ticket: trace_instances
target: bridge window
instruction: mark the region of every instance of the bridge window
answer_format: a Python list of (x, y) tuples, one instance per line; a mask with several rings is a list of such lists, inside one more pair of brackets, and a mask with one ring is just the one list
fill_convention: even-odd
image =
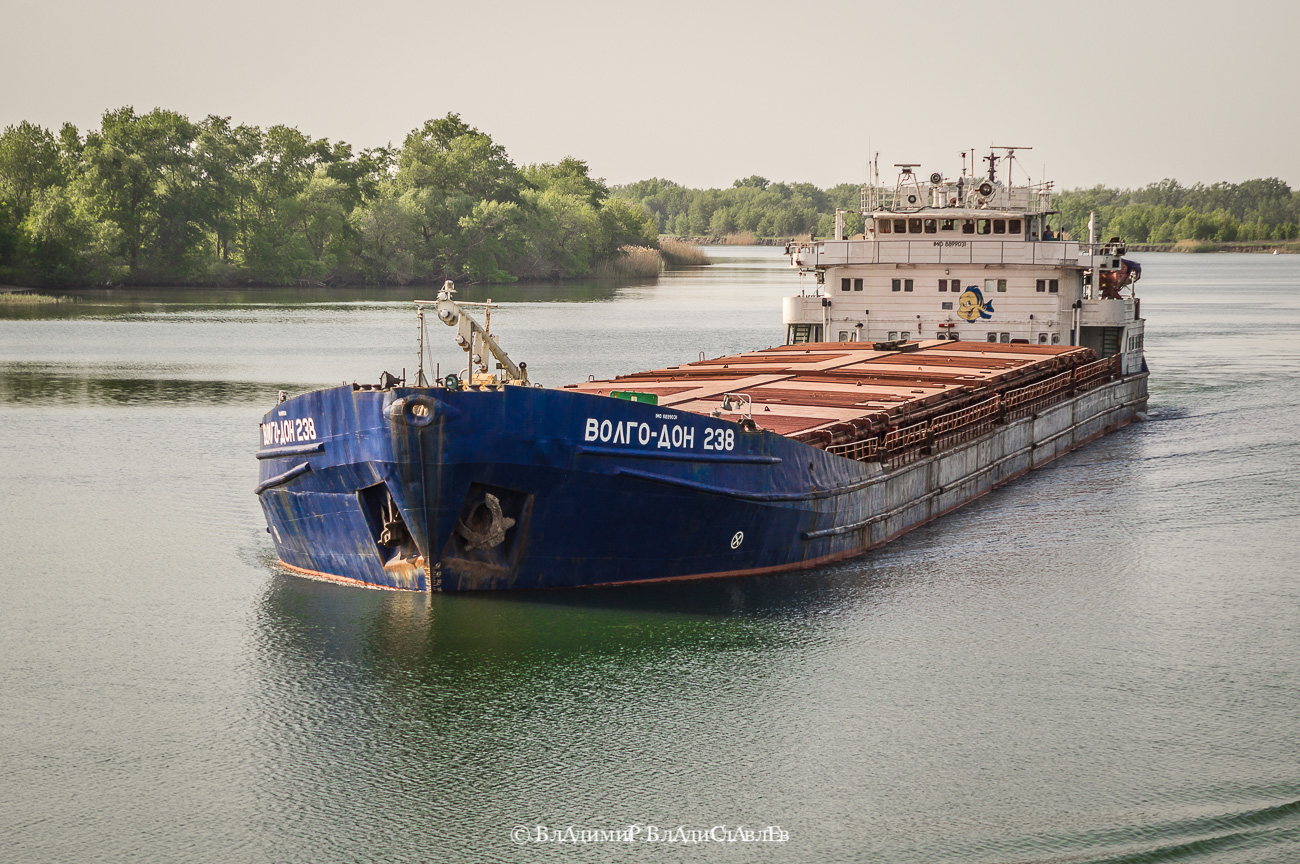
[(1003, 279), (993, 280), (995, 279), (985, 279), (985, 293), (989, 293), (998, 292), (1005, 293), (1007, 289), (1007, 280)]
[(900, 292), (902, 288), (902, 279), (892, 279), (891, 283), (891, 287), (892, 291), (896, 292)]
[(1046, 290), (1046, 280), (1042, 279), (1038, 279), (1036, 282), (1036, 292), (1040, 293), (1044, 293)]
[(904, 279), (904, 292), (912, 292), (914, 288), (914, 280), (910, 279)]
[(902, 219), (893, 219), (894, 233), (906, 233), (906, 220)]
[(919, 218), (911, 218), (907, 220), (908, 224), (908, 231), (911, 233), (922, 233), (921, 222), (923, 221)]
[(1059, 279), (1049, 279), (1049, 285), (1048, 289), (1049, 293), (1059, 293)]
[(1000, 219), (995, 219), (993, 222), (993, 234), (1006, 234), (1006, 220)]
[(1015, 235), (1022, 235), (1022, 221), (1018, 219), (1013, 219), (1008, 221), (1008, 233)]
[(877, 221), (879, 233), (886, 234), (891, 233), (892, 228), (891, 221), (887, 219), (882, 219)]
[(855, 278), (853, 281), (853, 291), (863, 291), (864, 285), (864, 280), (861, 278)]
[(937, 220), (933, 219), (924, 219), (924, 233), (931, 234), (937, 233)]
[(956, 228), (957, 220), (948, 218), (940, 220), (940, 231), (954, 231)]
[(850, 290), (851, 282), (851, 278), (841, 278), (841, 290), (846, 292)]
[(987, 219), (976, 220), (976, 233), (980, 235), (989, 235), (991, 228), (991, 220)]
[(941, 294), (947, 292), (948, 288), (948, 280), (944, 279), (940, 279), (938, 282), (938, 290)]
[(962, 234), (975, 234), (975, 225), (973, 220), (967, 219), (961, 221), (962, 227)]

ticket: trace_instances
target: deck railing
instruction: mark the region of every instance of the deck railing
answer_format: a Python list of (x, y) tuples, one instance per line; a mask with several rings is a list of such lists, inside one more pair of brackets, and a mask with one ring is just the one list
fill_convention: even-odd
[(999, 424), (1023, 418), (1080, 393), (1086, 392), (1121, 376), (1121, 355), (1084, 365), (1042, 381), (997, 395), (973, 405), (908, 426), (892, 429), (884, 434), (825, 447), (827, 452), (857, 461), (878, 461), (890, 468), (906, 464), (928, 454), (980, 436)]
[(885, 434), (884, 441), (884, 458), (892, 466), (905, 464), (922, 456), (928, 448), (928, 423), (923, 422), (907, 427), (897, 428)]
[(839, 445), (831, 445), (826, 448), (827, 452), (857, 461), (875, 461), (878, 454), (880, 442), (878, 436)]
[(1109, 358), (1078, 367), (1074, 371), (1074, 392), (1085, 392), (1106, 383), (1119, 375), (1121, 370), (1122, 355), (1117, 353)]
[(1069, 397), (1071, 393), (1071, 385), (1074, 373), (1066, 372), (1029, 386), (1006, 392), (1002, 397), (1005, 420), (1012, 420), (1021, 418)]
[(935, 449), (941, 449), (971, 438), (977, 437), (993, 427), (1001, 415), (1002, 397), (996, 395), (991, 398), (972, 406), (934, 418), (929, 423), (930, 446)]

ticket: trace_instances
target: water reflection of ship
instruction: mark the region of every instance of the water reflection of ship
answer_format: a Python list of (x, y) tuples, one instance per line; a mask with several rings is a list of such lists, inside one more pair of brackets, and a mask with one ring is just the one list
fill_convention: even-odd
[(755, 578), (591, 589), (580, 592), (433, 594), (414, 592), (341, 592), (326, 582), (281, 575), (271, 578), (260, 605), (259, 651), (274, 663), (312, 677), (321, 662), (342, 662), (358, 668), (383, 667), (421, 676), (473, 669), (477, 678), (485, 667), (527, 668), (544, 678), (563, 673), (555, 668), (596, 656), (620, 656), (638, 664), (679, 653), (700, 654), (782, 644), (814, 638), (805, 628), (789, 629), (788, 622), (877, 601), (891, 590), (867, 561), (849, 566)]

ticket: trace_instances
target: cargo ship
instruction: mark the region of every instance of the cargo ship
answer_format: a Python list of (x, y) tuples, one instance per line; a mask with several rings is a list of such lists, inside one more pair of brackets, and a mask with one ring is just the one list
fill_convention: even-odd
[[(893, 189), (864, 186), (859, 233), (846, 237), (846, 213), (837, 213), (834, 237), (789, 243), (791, 268), (812, 285), (784, 301), (785, 345), (556, 388), (535, 386), (490, 333), (490, 303), (482, 326), (448, 282), (433, 301), (418, 301), (421, 367), (410, 383), (385, 373), (376, 385), (343, 385), (282, 399), (261, 421), (258, 495), (281, 563), (298, 573), (377, 588), (432, 591), (556, 588), (762, 574), (814, 567), (864, 553), (1140, 416), (1147, 406), (1147, 376), (1137, 283), (1141, 266), (1124, 258), (1123, 242), (1065, 239), (1052, 230), (1051, 185), (999, 181), (997, 165), (1013, 166), (1015, 147), (988, 154), (988, 176), (975, 175), (973, 154), (954, 180), (935, 172), (923, 183), (912, 164), (903, 164)], [(467, 357), (465, 372), (430, 382), (423, 363), (430, 319), (452, 326)]]

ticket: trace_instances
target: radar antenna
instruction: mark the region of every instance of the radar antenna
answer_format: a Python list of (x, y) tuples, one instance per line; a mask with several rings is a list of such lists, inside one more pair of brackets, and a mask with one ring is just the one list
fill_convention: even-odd
[(920, 163), (894, 163), (894, 167), (899, 168), (900, 172), (895, 189), (893, 206), (895, 210), (918, 209), (925, 206), (921, 193), (919, 182), (913, 169), (919, 167)]

